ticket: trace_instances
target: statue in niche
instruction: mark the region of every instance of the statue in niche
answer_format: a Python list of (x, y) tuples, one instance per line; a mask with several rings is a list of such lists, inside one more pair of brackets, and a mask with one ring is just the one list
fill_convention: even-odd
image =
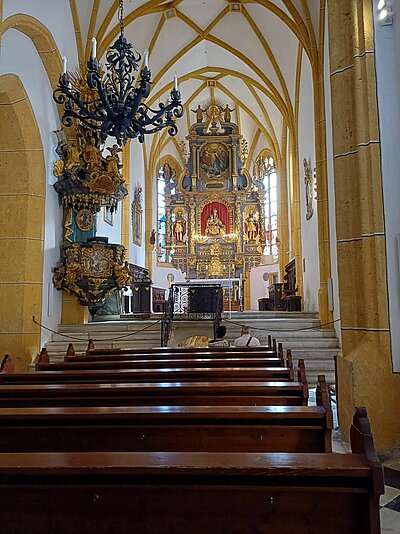
[(245, 220), (245, 231), (247, 238), (248, 242), (255, 242), (259, 234), (259, 225), (257, 216), (252, 209)]
[(106, 157), (107, 165), (107, 171), (110, 173), (115, 174), (119, 174), (120, 162), (120, 160), (118, 154), (120, 152), (122, 152), (122, 149), (115, 144), (111, 147), (107, 148), (107, 149), (110, 153), (110, 155)]
[(231, 109), (230, 109), (228, 104), (226, 104), (226, 106), (224, 110), (224, 122), (231, 122), (231, 112), (235, 111), (235, 108)]
[(203, 115), (205, 111), (205, 110), (202, 109), (200, 103), (197, 108), (197, 109), (191, 111), (196, 114), (196, 119), (197, 123), (202, 123), (203, 121)]
[(86, 145), (83, 151), (83, 159), (86, 165), (86, 170), (90, 172), (97, 171), (101, 167), (101, 163), (102, 159), (100, 151), (95, 144), (95, 140), (92, 136), (89, 141)]
[(186, 234), (186, 222), (182, 215), (182, 211), (178, 211), (177, 214), (176, 219), (173, 224), (172, 226), (172, 230), (173, 238), (175, 243), (184, 243), (185, 238)]
[(226, 228), (225, 226), (219, 218), (217, 209), (215, 207), (206, 222), (205, 232), (207, 236), (224, 236)]

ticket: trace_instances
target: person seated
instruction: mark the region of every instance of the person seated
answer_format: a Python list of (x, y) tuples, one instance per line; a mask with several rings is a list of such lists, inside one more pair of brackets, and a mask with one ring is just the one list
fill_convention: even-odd
[(234, 346), (260, 346), (260, 341), (255, 337), (251, 336), (250, 331), (250, 327), (246, 326), (242, 326), (241, 332), (241, 336), (234, 340)]
[(228, 340), (224, 339), (224, 338), (226, 334), (226, 327), (221, 325), (216, 328), (215, 334), (215, 338), (213, 340), (209, 340), (208, 345), (208, 347), (229, 347), (230, 345)]

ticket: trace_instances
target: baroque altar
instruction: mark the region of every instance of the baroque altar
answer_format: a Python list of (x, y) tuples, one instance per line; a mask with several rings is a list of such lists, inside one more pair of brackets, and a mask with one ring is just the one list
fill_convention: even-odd
[(197, 121), (191, 125), (187, 139), (189, 147), (182, 146), (182, 153), (186, 155), (186, 166), (180, 176), (165, 172), (165, 189), (167, 230), (166, 241), (166, 255), (174, 266), (184, 272), (188, 279), (243, 279), (250, 270), (260, 264), (261, 256), (265, 246), (264, 191), (259, 182), (255, 183), (245, 167), (247, 156), (247, 144), (240, 133), (237, 124), (231, 121), (231, 108), (212, 102), (202, 110), (200, 104), (195, 111)]

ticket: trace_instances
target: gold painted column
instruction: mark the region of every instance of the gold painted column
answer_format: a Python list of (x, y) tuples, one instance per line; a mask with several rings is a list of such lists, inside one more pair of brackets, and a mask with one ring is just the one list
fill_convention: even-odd
[(131, 218), (130, 199), (130, 152), (131, 140), (129, 140), (127, 144), (123, 146), (122, 158), (122, 162), (123, 166), (122, 171), (122, 175), (125, 182), (124, 185), (128, 191), (128, 193), (122, 201), (121, 226), (121, 244), (125, 246), (126, 252), (126, 259), (129, 260), (129, 249), (130, 245), (129, 232)]
[(400, 405), (400, 377), (392, 372), (387, 290), (385, 236), (380, 159), (380, 144), (377, 106), (372, 2), (368, 0), (328, 0), (334, 165), (339, 286), (342, 335), (342, 353), (338, 359), (338, 407), (341, 428), (347, 435), (355, 406), (367, 406), (377, 450), (382, 453), (400, 442), (400, 426), (398, 422), (398, 409)]
[(295, 258), (296, 272), (296, 284), (298, 288), (298, 294), (303, 296), (303, 281), (301, 229), (300, 193), (299, 178), (299, 161), (297, 137), (291, 132), (290, 139), (289, 149), (290, 157), (290, 174), (291, 196), (290, 202), (291, 216), (291, 246), (292, 258)]
[(317, 193), (317, 205), (318, 239), (319, 263), (320, 285), (318, 294), (319, 314), (321, 324), (326, 326), (326, 328), (333, 328), (328, 323), (333, 322), (333, 312), (329, 311), (328, 298), (328, 280), (331, 276), (330, 245), (328, 189), (327, 172), (326, 139), (326, 125), (324, 91), (324, 17), (320, 16), (322, 21), (320, 35), (318, 63), (313, 70), (314, 88), (314, 112), (315, 134), (316, 171)]
[(288, 199), (287, 176), (287, 129), (284, 125), (282, 134), (281, 153), (280, 159), (277, 163), (277, 171), (279, 180), (278, 191), (279, 197), (278, 220), (279, 256), (280, 278), (283, 282), (284, 270), (289, 261), (289, 235), (288, 212)]
[(42, 307), (43, 257), (44, 239), (44, 218), (46, 183), (46, 172), (41, 137), (29, 99), (19, 78), (13, 74), (0, 75), (0, 154), (1, 162), (0, 195), (0, 344), (2, 355), (7, 353), (12, 357), (18, 372), (26, 372), (32, 359), (40, 349), (40, 327), (33, 323), (32, 315), (41, 323)]

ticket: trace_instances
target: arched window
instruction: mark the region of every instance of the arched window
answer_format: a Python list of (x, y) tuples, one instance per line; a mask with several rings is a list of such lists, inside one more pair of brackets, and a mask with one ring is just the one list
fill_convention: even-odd
[(278, 261), (277, 230), (278, 232), (278, 183), (274, 160), (271, 156), (260, 155), (257, 159), (254, 166), (253, 173), (254, 177), (263, 185), (264, 193), (265, 226), (266, 240), (265, 254), (271, 255), (275, 261)]
[(174, 179), (176, 174), (174, 170), (167, 161), (164, 165), (159, 168), (157, 179), (157, 239), (158, 261), (163, 262), (171, 262), (173, 252), (170, 248), (168, 251), (168, 226), (172, 221), (168, 221), (168, 207), (170, 195), (175, 195), (175, 189), (176, 187)]

